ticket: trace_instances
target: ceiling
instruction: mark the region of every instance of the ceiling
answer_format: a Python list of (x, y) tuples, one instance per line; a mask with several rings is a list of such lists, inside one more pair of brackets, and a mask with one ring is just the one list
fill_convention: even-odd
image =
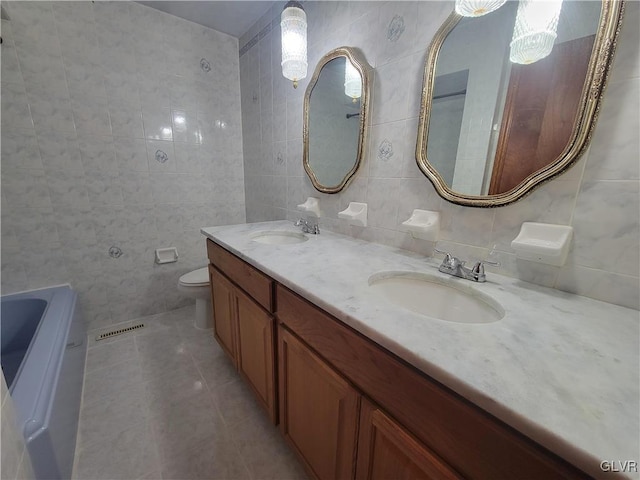
[(139, 3), (173, 15), (239, 38), (243, 34), (263, 15), (264, 15), (275, 2), (267, 0), (261, 1), (246, 1), (242, 0), (228, 1), (163, 1), (137, 1)]

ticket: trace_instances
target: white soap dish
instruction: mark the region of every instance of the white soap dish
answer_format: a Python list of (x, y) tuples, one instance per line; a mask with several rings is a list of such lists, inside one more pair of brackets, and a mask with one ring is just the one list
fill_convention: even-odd
[(366, 203), (350, 202), (349, 206), (344, 210), (338, 213), (339, 218), (347, 219), (351, 225), (358, 226), (367, 227), (367, 213), (368, 207)]
[(308, 197), (304, 203), (297, 206), (298, 210), (305, 212), (311, 216), (318, 217), (318, 219), (321, 215), (321, 211), (319, 205), (319, 199), (314, 197)]
[(412, 235), (412, 237), (434, 242), (438, 241), (440, 222), (440, 213), (438, 212), (416, 209), (415, 208), (410, 218), (402, 223)]
[(178, 256), (177, 247), (169, 247), (167, 248), (160, 248), (155, 250), (155, 260), (157, 264), (173, 263), (178, 261)]
[(548, 224), (529, 222), (523, 222), (520, 233), (511, 243), (511, 247), (515, 250), (517, 258), (557, 266), (561, 266), (565, 263), (568, 253), (573, 232), (573, 228), (569, 226)]

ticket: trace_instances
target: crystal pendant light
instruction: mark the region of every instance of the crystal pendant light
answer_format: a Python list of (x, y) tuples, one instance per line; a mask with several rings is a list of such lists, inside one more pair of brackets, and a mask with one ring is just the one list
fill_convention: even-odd
[(513, 36), (510, 46), (510, 62), (521, 64), (528, 64), (533, 63), (547, 56), (551, 53), (557, 34), (557, 29), (560, 12), (562, 5), (562, 0), (520, 0), (517, 12)]
[(307, 28), (306, 15), (300, 3), (293, 1), (289, 1), (285, 6), (281, 14), (282, 72), (284, 77), (293, 81), (294, 88), (297, 88), (298, 80), (304, 79), (307, 74)]
[(353, 99), (354, 104), (360, 96), (361, 98), (362, 92), (362, 84), (361, 77), (359, 72), (348, 59), (345, 59), (345, 80), (344, 87), (345, 95)]
[(496, 10), (504, 4), (507, 0), (455, 0), (455, 10), (457, 14), (467, 17), (478, 17), (487, 14)]

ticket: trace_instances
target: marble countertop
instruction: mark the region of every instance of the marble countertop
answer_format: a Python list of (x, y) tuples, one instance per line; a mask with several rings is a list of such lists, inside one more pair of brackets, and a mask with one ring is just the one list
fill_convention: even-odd
[[(286, 245), (268, 245), (252, 241), (249, 234), (261, 231), (285, 230), (299, 232), (289, 221), (271, 222), (202, 228), (202, 233), (334, 316), (524, 434), (596, 477), (611, 478), (612, 473), (604, 473), (599, 466), (602, 461), (617, 462), (612, 466), (622, 471), (620, 462), (640, 460), (640, 336), (638, 311), (543, 287), (487, 272), (487, 283), (478, 284), (439, 273), (436, 261), (410, 252), (323, 231), (320, 235), (308, 235), (308, 242)], [(498, 322), (482, 324), (452, 323), (420, 315), (395, 305), (375, 294), (368, 286), (369, 276), (384, 271), (421, 272), (439, 276), (446, 282), (479, 291), (491, 297), (503, 307), (506, 315)], [(629, 478), (640, 478), (637, 473), (630, 473)]]

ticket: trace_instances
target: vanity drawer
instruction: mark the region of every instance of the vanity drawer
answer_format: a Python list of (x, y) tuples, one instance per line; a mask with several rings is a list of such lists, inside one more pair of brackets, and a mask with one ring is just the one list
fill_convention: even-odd
[(272, 279), (255, 268), (237, 257), (209, 239), (207, 239), (207, 252), (210, 262), (238, 286), (247, 293), (259, 304), (269, 312), (273, 312), (274, 308), (273, 287), (274, 283)]
[(358, 388), (378, 404), (421, 441), (467, 478), (484, 479), (542, 478), (547, 479), (588, 478), (587, 475), (432, 379), (284, 287), (276, 285), (277, 318)]

